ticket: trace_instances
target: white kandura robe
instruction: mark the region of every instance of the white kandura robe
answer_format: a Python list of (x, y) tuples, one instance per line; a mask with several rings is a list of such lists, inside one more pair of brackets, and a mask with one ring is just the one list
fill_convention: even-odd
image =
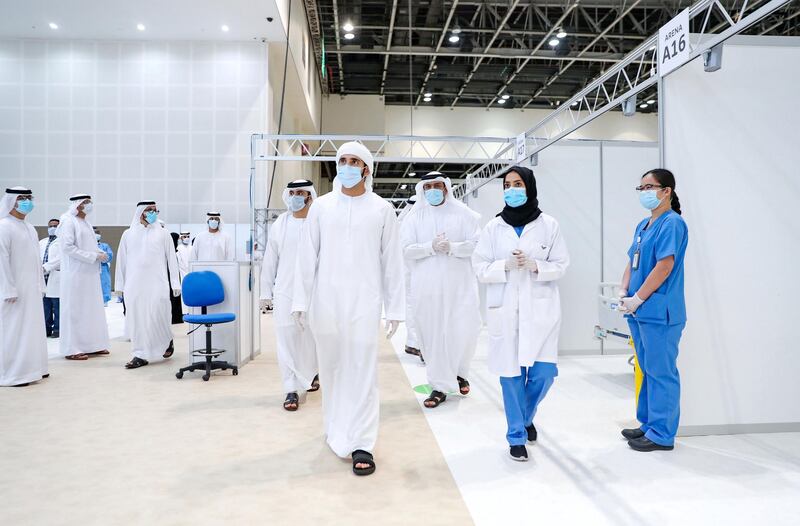
[[(480, 234), (479, 215), (449, 197), (442, 205), (435, 207), (419, 200), (415, 207), (404, 219), (401, 231), (405, 258), (414, 262), (411, 271), (411, 282), (414, 322), (423, 348), (428, 382), (432, 389), (445, 393), (458, 392), (457, 377), (467, 378), (481, 325), (478, 286), (470, 259)], [(441, 233), (450, 241), (450, 253), (436, 254), (431, 243)]]
[(172, 239), (168, 231), (157, 224), (147, 226), (134, 225), (123, 233), (118, 250), (115, 278), (115, 290), (123, 292), (126, 309), (126, 333), (131, 339), (131, 351), (133, 356), (149, 361), (161, 360), (172, 339), (170, 289), (180, 290), (177, 258)]
[[(39, 254), (38, 241), (34, 227), (27, 222), (9, 215), (0, 220), (0, 386), (12, 386), (41, 380), (48, 370), (48, 355), (42, 302), (45, 286)], [(19, 298), (13, 303), (6, 303), (5, 299), (14, 297)]]
[(179, 274), (181, 283), (183, 279), (189, 272), (190, 264), (189, 266), (191, 251), (191, 245), (185, 245), (179, 241), (178, 246), (176, 250), (176, 255), (178, 264)]
[[(421, 350), (421, 345), (414, 319), (413, 304), (414, 306), (413, 291), (411, 284), (411, 273), (414, 265), (414, 261), (404, 257), (403, 263), (404, 267), (404, 275), (406, 298), (406, 316), (405, 320), (406, 332), (406, 340), (405, 345), (409, 347)], [(398, 216), (399, 225), (402, 232), (402, 227), (404, 220), (413, 204), (409, 204), (405, 210)]]
[(396, 214), (389, 203), (370, 191), (356, 198), (343, 195), (340, 185), (335, 181), (333, 191), (315, 200), (310, 208), (298, 252), (292, 311), (306, 312), (317, 347), (325, 429), (328, 444), (337, 456), (346, 458), (355, 450), (373, 451), (377, 439), (379, 418), (379, 398), (377, 382), (377, 357), (382, 303), (386, 319), (402, 321), (405, 315), (403, 264)]
[[(40, 258), (39, 260), (43, 268), (43, 272), (48, 273), (46, 283), (46, 292), (45, 296), (49, 298), (58, 298), (60, 293), (60, 242), (57, 237), (51, 244), (49, 241), (49, 236), (39, 241)], [(48, 257), (48, 263), (43, 263), (45, 251), (47, 251)]]
[(235, 253), (232, 239), (228, 234), (221, 231), (214, 233), (205, 231), (198, 234), (195, 239), (191, 249), (190, 261), (231, 261), (235, 260)]
[(296, 218), (288, 211), (279, 216), (270, 228), (262, 265), (261, 282), (261, 299), (271, 299), (273, 303), (273, 314), (277, 343), (277, 358), (285, 393), (307, 391), (318, 371), (317, 357), (315, 344), (309, 326), (302, 330), (294, 323), (291, 316), (294, 287), (294, 277), (297, 270), (296, 263), (297, 249), (305, 219)]
[[(501, 217), (496, 217), (484, 227), (472, 257), (473, 267), (480, 281), (487, 284), (487, 326), (489, 337), (488, 367), (491, 372), (504, 377), (521, 376), (520, 367), (530, 367), (536, 362), (558, 363), (558, 340), (561, 321), (560, 296), (556, 281), (564, 275), (569, 264), (569, 255), (557, 221), (547, 214), (541, 214), (538, 218), (524, 227), (521, 237)], [(535, 273), (524, 269), (505, 270), (505, 262), (517, 248), (536, 261), (539, 270)]]
[(61, 218), (57, 233), (61, 246), (60, 329), (60, 353), (65, 356), (82, 353), (90, 353), (109, 349), (109, 338), (100, 279), (100, 262), (97, 258), (101, 251), (98, 246), (95, 234), (90, 223), (70, 213), (64, 213)]

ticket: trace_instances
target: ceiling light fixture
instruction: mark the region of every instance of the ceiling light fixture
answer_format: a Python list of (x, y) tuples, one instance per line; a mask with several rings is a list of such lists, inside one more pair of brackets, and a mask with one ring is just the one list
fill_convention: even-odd
[(146, 28), (144, 24), (140, 23), (138, 23), (136, 27), (138, 31), (145, 31)]
[(648, 104), (644, 103), (641, 103), (639, 107), (640, 109), (644, 109), (648, 108)]
[(51, 29), (55, 30), (59, 28), (58, 24), (54, 23), (55, 22), (50, 22), (49, 25), (50, 29)]
[(224, 32), (228, 32), (230, 28), (229, 27), (228, 25), (223, 25), (222, 24), (221, 29)]
[(424, 97), (428, 98), (432, 97), (432, 93), (430, 92), (426, 92), (425, 94), (424, 92)]
[(354, 27), (352, 23), (351, 22), (347, 22), (343, 25), (342, 29), (347, 32), (352, 32), (354, 29)]
[(344, 38), (347, 40), (351, 40), (355, 38), (355, 35), (352, 33), (348, 33), (350, 32), (346, 33), (345, 32)]
[(405, 184), (401, 185), (401, 190), (405, 190), (407, 189), (407, 185)]
[(573, 101), (575, 102), (572, 102), (571, 106), (574, 107), (578, 105), (578, 101)]
[(551, 47), (555, 47), (559, 45), (560, 41), (560, 40), (556, 38), (552, 38), (548, 43)]
[(506, 100), (501, 98), (502, 99), (497, 100), (497, 103), (500, 104), (505, 104), (506, 102)]
[(511, 96), (507, 94), (503, 94), (501, 98), (504, 100), (508, 100), (510, 97)]
[(648, 99), (647, 104), (650, 105), (655, 104), (656, 101), (653, 99), (649, 100)]
[(562, 28), (561, 28), (556, 35), (559, 39), (562, 39), (566, 37), (567, 36), (567, 32)]
[(648, 48), (649, 51), (652, 51), (656, 49), (656, 47), (657, 46), (653, 45)]
[(415, 177), (417, 175), (416, 172), (410, 172), (408, 175), (411, 177)]
[(425, 102), (430, 102), (432, 100), (431, 97), (424, 97), (423, 100)]
[(460, 38), (458, 35), (454, 34), (452, 34), (448, 39), (449, 42), (451, 43), (455, 43), (459, 42)]

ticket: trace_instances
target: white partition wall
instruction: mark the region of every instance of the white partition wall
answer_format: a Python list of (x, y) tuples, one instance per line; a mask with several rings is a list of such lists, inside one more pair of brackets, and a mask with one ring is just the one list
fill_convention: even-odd
[(666, 166), (675, 172), (690, 236), (686, 267), (688, 324), (682, 342), (679, 363), (683, 386), (681, 434), (800, 430), (800, 362), (797, 327), (800, 280), (798, 276), (800, 253), (800, 217), (797, 212), (800, 189), (800, 148), (798, 144), (800, 65), (799, 40), (741, 37), (725, 43), (721, 70), (705, 74), (701, 60), (695, 61), (666, 78), (665, 107), (665, 142)]

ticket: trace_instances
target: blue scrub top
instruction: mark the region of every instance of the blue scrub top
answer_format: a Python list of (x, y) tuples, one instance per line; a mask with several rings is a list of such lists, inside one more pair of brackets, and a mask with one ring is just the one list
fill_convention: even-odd
[[(639, 269), (631, 271), (629, 293), (633, 294), (638, 290), (659, 261), (670, 256), (674, 256), (674, 268), (665, 281), (638, 309), (633, 317), (639, 321), (669, 325), (686, 323), (686, 314), (684, 290), (684, 264), (685, 254), (688, 243), (688, 228), (682, 217), (671, 209), (658, 218), (651, 226), (647, 227), (650, 218), (645, 219), (637, 226), (631, 247), (628, 252), (629, 260), (633, 267), (633, 257), (638, 245), (640, 250)], [(636, 243), (641, 234), (641, 244)]]

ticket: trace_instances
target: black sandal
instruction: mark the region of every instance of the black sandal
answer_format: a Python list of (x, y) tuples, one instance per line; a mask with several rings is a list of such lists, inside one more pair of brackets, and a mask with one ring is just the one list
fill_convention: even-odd
[(459, 387), (459, 391), (461, 395), (465, 396), (469, 394), (470, 390), (470, 386), (469, 382), (465, 379), (457, 375), (457, 379)]
[(294, 393), (288, 393), (282, 407), (286, 410), (293, 412), (298, 410), (299, 406), (299, 398), (297, 393), (293, 392)]
[(128, 369), (133, 369), (148, 365), (150, 363), (149, 362), (140, 358), (136, 357), (134, 357), (131, 361), (125, 364), (125, 368)]
[[(431, 392), (429, 397), (424, 400), (424, 404), (426, 408), (436, 408), (447, 399), (447, 395), (439, 391), (435, 390)], [(433, 402), (433, 405), (428, 405), (428, 402)]]
[(425, 363), (421, 350), (408, 346), (405, 347), (405, 352), (408, 354), (419, 357), (423, 364), (424, 363)]
[(307, 392), (315, 392), (319, 390), (320, 388), (319, 375), (317, 374), (312, 381), (311, 385)]
[[(353, 471), (355, 475), (362, 476), (370, 475), (374, 472), (376, 468), (373, 456), (371, 453), (361, 450), (356, 450), (352, 452)], [(368, 467), (364, 468), (355, 467), (358, 464), (368, 464)]]
[(174, 342), (175, 341), (171, 340), (169, 345), (164, 354), (163, 353), (163, 358), (167, 359), (171, 357), (174, 353)]

